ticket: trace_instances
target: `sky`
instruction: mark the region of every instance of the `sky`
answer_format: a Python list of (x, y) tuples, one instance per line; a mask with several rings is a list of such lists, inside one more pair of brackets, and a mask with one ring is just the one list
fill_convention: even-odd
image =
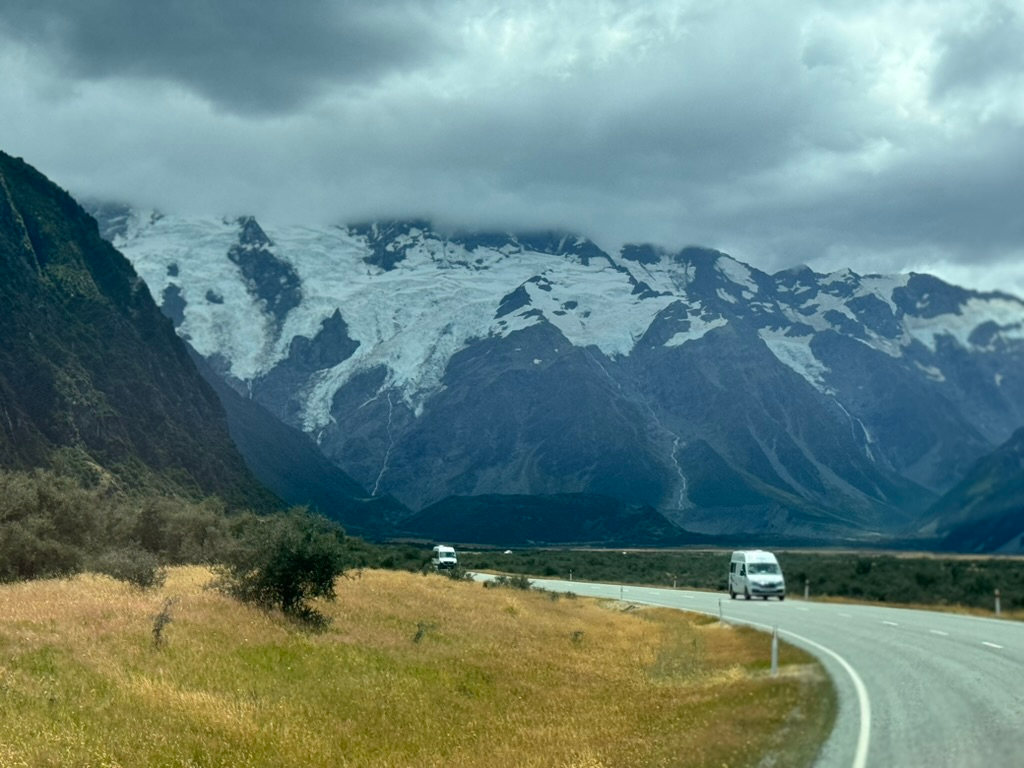
[(1024, 0), (646, 0), (293, 0), (273, 3), (248, 0), (0, 0), (0, 150), (23, 158), (78, 198), (114, 200), (181, 214), (254, 215), (267, 222), (324, 224), (420, 216), (443, 228), (531, 231), (554, 229), (584, 235), (611, 252), (625, 243), (652, 243), (673, 251), (690, 244), (716, 248), (768, 273), (805, 263), (821, 273), (848, 267), (859, 273), (928, 272), (970, 288), (1024, 292)]

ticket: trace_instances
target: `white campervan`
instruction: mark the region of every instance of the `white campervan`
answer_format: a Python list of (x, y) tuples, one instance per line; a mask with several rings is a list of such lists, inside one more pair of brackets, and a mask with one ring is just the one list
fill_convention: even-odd
[(774, 554), (761, 550), (733, 551), (730, 563), (728, 582), (728, 590), (731, 598), (735, 599), (739, 593), (749, 600), (752, 596), (759, 596), (766, 600), (769, 596), (778, 597), (780, 601), (785, 599), (785, 583), (781, 569)]
[(438, 545), (433, 547), (432, 554), (432, 564), (436, 570), (442, 570), (455, 568), (458, 564), (456, 552), (453, 547), (444, 545)]

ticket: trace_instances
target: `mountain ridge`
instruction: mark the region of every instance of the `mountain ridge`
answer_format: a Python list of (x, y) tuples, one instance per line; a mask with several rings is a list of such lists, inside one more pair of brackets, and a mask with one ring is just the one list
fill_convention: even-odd
[(1010, 554), (1024, 554), (1024, 428), (1020, 428), (993, 452), (979, 460), (961, 481), (936, 502), (929, 510), (929, 528), (941, 537), (944, 548), (967, 552), (994, 551)]
[(230, 505), (263, 511), (279, 508), (283, 503), (254, 480), (229, 438), (224, 415), (214, 393), (196, 371), (171, 323), (163, 316), (129, 261), (100, 236), (95, 221), (66, 193), (25, 162), (0, 151), (0, 304), (5, 309), (0, 315), (0, 466), (10, 469), (57, 468), (90, 484), (111, 481), (131, 491), (146, 489), (194, 497), (217, 494)]
[(575, 235), (438, 234), (424, 221), (318, 228), (261, 225), (260, 255), (274, 279), (257, 286), (229, 256), (255, 222), (248, 219), (190, 219), (127, 212), (102, 224), (151, 285), (155, 295), (176, 297), (176, 327), (235, 389), (311, 436), (326, 456), (375, 493), (391, 493), (416, 510), (453, 495), (595, 493), (659, 509), (679, 526), (714, 535), (745, 525), (765, 532), (794, 523), (800, 535), (903, 533), (914, 528), (923, 509), (1024, 420), (1024, 303), (1010, 295), (966, 290), (924, 275), (860, 276), (846, 269), (823, 276), (803, 267), (768, 275), (715, 250), (693, 247), (674, 252), (640, 244), (610, 255)]

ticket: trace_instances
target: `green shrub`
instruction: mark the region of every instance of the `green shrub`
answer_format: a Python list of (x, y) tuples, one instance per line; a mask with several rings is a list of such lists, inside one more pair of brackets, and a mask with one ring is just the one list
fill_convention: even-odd
[(314, 598), (335, 599), (335, 579), (344, 573), (346, 565), (345, 535), (341, 527), (321, 516), (312, 514), (300, 507), (283, 514), (265, 517), (248, 516), (238, 521), (238, 537), (225, 551), (222, 565), (216, 569), (221, 577), (221, 588), (241, 601), (267, 608), (280, 608), (285, 614), (310, 624), (323, 623), (323, 617), (306, 602)]
[(66, 576), (81, 570), (86, 550), (99, 536), (96, 496), (92, 492), (78, 488), (73, 481), (42, 471), (30, 473), (0, 471), (0, 581)]
[(0, 582), (66, 576), (79, 572), (83, 565), (83, 554), (80, 549), (57, 540), (49, 535), (44, 521), (36, 519), (4, 522), (0, 526)]
[(217, 559), (228, 540), (228, 516), (222, 500), (212, 498), (200, 503), (169, 497), (153, 497), (143, 501), (135, 519), (132, 539), (138, 541), (146, 549), (158, 555), (167, 562), (176, 564), (189, 563), (208, 563)]
[(532, 585), (528, 577), (524, 575), (515, 575), (511, 576), (505, 575), (498, 575), (494, 579), (484, 582), (484, 586), (488, 588), (506, 588), (526, 590), (530, 590)]
[(142, 590), (163, 586), (166, 574), (158, 559), (154, 554), (138, 547), (129, 546), (101, 553), (91, 564), (91, 570), (130, 584)]
[(444, 574), (448, 579), (456, 581), (472, 581), (473, 579), (472, 573), (468, 570), (460, 566), (456, 566), (451, 568), (445, 569), (439, 572)]

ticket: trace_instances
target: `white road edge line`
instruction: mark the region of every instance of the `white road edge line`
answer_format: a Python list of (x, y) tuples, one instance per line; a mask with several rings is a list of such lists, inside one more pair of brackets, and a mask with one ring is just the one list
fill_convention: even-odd
[(932, 629), (928, 632), (941, 636), (948, 636), (949, 634), (950, 633), (944, 631), (933, 629)]
[(802, 642), (817, 648), (833, 657), (844, 669), (852, 680), (857, 693), (859, 705), (860, 723), (857, 747), (851, 768), (865, 768), (870, 740), (871, 720), (871, 708), (867, 689), (859, 675), (847, 661), (837, 653), (829, 648), (792, 632), (785, 630), (779, 630), (782, 634), (787, 634)]
[[(776, 631), (781, 635), (787, 635), (803, 643), (820, 650), (835, 659), (843, 668), (852, 680), (857, 694), (859, 709), (859, 733), (852, 768), (865, 768), (870, 741), (871, 719), (871, 710), (870, 701), (866, 687), (856, 670), (839, 654), (827, 647), (791, 631), (780, 628)], [(756, 622), (752, 622), (741, 619), (732, 618), (727, 621), (736, 621), (760, 628), (765, 631), (771, 631), (774, 627)]]
[(890, 626), (899, 626), (899, 624), (895, 622), (889, 621), (886, 620), (881, 622), (882, 624)]
[[(871, 721), (871, 710), (870, 701), (866, 687), (856, 670), (840, 655), (828, 647), (788, 630), (778, 629), (779, 634), (787, 635), (805, 644), (817, 649), (829, 655), (841, 665), (852, 681), (858, 698), (859, 714), (859, 728), (857, 744), (851, 768), (866, 768), (867, 758), (870, 741)], [(726, 621), (736, 622), (759, 628), (764, 631), (772, 631), (775, 627), (757, 622), (732, 617)], [(697, 612), (713, 616), (720, 615), (713, 612), (701, 610)], [(668, 605), (664, 607), (675, 607)]]
[(1002, 649), (1005, 647), (1004, 646), (985, 641), (982, 641), (982, 644), (989, 647), (996, 649)]
[[(871, 721), (871, 710), (870, 701), (866, 687), (856, 670), (841, 656), (830, 648), (791, 631), (777, 628), (779, 635), (787, 635), (830, 656), (840, 664), (849, 676), (854, 685), (858, 700), (859, 712), (859, 728), (857, 744), (851, 768), (865, 768), (870, 741)], [(770, 632), (776, 627), (735, 617), (729, 617), (726, 622), (735, 622), (758, 628), (764, 631)], [(714, 612), (707, 614), (715, 616)]]

